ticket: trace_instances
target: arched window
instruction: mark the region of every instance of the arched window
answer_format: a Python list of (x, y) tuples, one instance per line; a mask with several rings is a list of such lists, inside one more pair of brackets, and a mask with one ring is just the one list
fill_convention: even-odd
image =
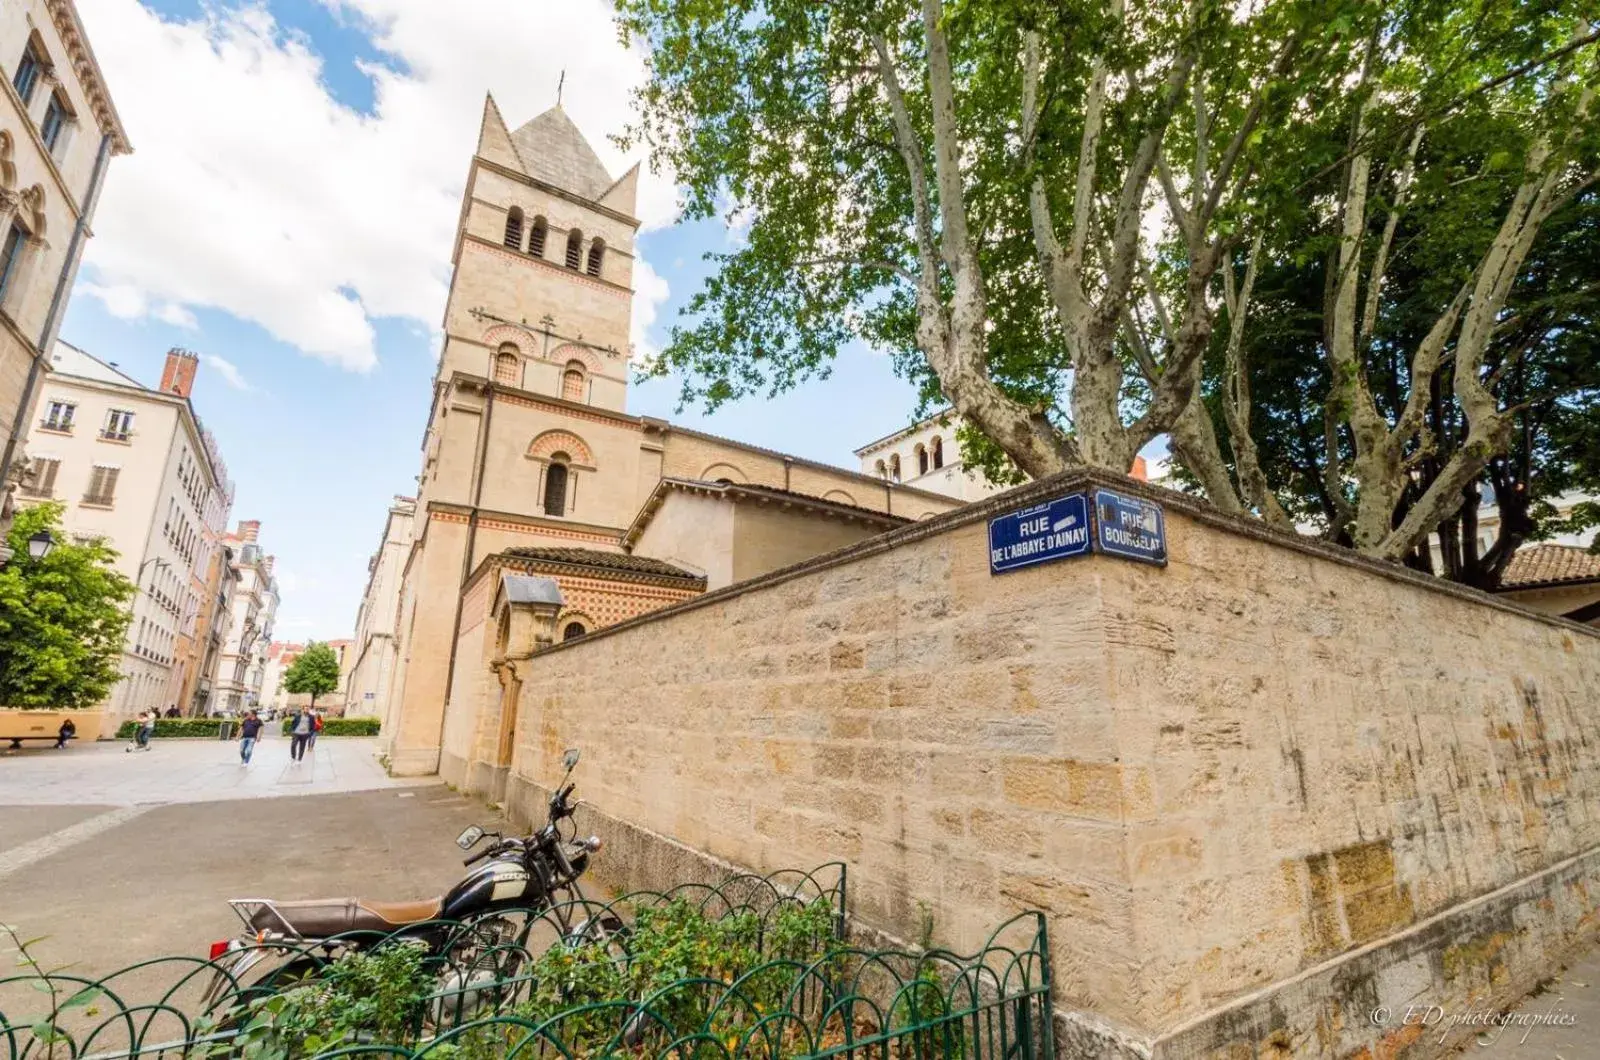
[(587, 631), (582, 623), (574, 621), (567, 624), (563, 631), (563, 641), (573, 640), (585, 635)]
[(918, 466), (918, 474), (923, 475), (927, 473), (929, 469), (929, 457), (926, 449), (919, 443), (915, 448), (915, 452)]
[(881, 478), (887, 478), (888, 474), (887, 467), (883, 459), (878, 459), (875, 464), (875, 473)]
[(943, 464), (942, 437), (936, 435), (931, 442), (932, 465), (934, 469), (942, 468)]
[(566, 267), (575, 270), (580, 269), (582, 262), (582, 242), (583, 236), (581, 230), (573, 229), (569, 234), (567, 240), (565, 262)]
[(574, 360), (568, 363), (563, 373), (561, 395), (563, 399), (571, 401), (582, 401), (584, 397), (584, 385), (585, 379), (584, 366), (581, 361)]
[(542, 216), (538, 216), (533, 221), (529, 235), (528, 252), (531, 256), (543, 258), (544, 254), (548, 225), (546, 219)]
[(521, 250), (524, 214), (520, 207), (512, 207), (507, 214), (503, 241), (505, 246), (517, 250)]
[(591, 245), (587, 257), (587, 273), (591, 276), (600, 276), (605, 245), (602, 239), (596, 238)]
[(565, 514), (567, 489), (569, 473), (567, 465), (569, 459), (566, 453), (559, 452), (552, 455), (545, 477), (544, 511), (546, 515), (561, 516)]
[(495, 358), (494, 375), (495, 382), (505, 385), (514, 386), (518, 385), (519, 363), (516, 348), (513, 344), (508, 343), (501, 346)]
[(899, 454), (891, 454), (889, 465), (890, 476), (892, 480), (897, 482), (901, 481), (901, 463)]

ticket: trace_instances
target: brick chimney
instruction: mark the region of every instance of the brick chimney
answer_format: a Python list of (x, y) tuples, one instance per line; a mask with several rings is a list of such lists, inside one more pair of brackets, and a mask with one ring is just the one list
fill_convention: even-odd
[(240, 521), (238, 533), (243, 542), (248, 543), (254, 543), (258, 540), (259, 533), (260, 521)]
[(175, 347), (168, 350), (160, 386), (161, 391), (185, 398), (189, 397), (192, 391), (198, 366), (198, 355), (185, 349)]

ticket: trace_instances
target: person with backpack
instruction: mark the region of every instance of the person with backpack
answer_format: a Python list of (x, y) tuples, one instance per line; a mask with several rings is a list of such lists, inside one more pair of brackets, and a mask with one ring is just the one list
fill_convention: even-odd
[(314, 708), (310, 708), (310, 713), (312, 717), (312, 730), (309, 742), (309, 748), (314, 751), (318, 733), (323, 730), (324, 724), (321, 713)]
[(255, 711), (251, 710), (247, 713), (240, 726), (240, 752), (241, 764), (248, 766), (253, 754), (253, 750), (263, 726)]

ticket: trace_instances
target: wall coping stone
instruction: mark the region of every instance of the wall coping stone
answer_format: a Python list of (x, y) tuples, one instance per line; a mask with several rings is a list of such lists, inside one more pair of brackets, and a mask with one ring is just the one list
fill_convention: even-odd
[(954, 530), (1067, 492), (1100, 486), (1148, 499), (1213, 528), (1353, 568), (1426, 591), (1442, 594), (1600, 640), (1600, 630), (1512, 602), (1502, 597), (1391, 563), (1366, 557), (1353, 550), (1315, 538), (1279, 530), (1254, 517), (1222, 512), (1201, 498), (1098, 469), (1081, 468), (1030, 483), (863, 541), (594, 631), (584, 637), (556, 643), (535, 653), (534, 657), (578, 647), (595, 640), (836, 567)]

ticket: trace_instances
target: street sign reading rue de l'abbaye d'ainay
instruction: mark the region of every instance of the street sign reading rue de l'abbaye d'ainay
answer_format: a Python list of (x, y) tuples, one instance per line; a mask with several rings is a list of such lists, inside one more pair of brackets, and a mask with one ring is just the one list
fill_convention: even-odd
[(1092, 507), (1087, 492), (1074, 493), (991, 519), (988, 525), (991, 574), (999, 574), (1095, 552), (1162, 566), (1167, 562), (1164, 516), (1160, 504), (1100, 487), (1094, 491)]

